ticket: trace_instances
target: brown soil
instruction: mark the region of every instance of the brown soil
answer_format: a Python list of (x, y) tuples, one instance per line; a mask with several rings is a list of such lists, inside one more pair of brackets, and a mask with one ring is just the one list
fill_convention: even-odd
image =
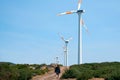
[(90, 80), (106, 80), (103, 78), (93, 78), (91, 79), (87, 79)]
[[(33, 77), (31, 80), (77, 80), (75, 79), (58, 79), (55, 73), (54, 74), (54, 70), (51, 70), (51, 71), (43, 75), (38, 75)], [(63, 73), (64, 73), (66, 69), (70, 69), (69, 68), (63, 67), (59, 68), (61, 69), (60, 77), (61, 77)], [(90, 80), (106, 80), (103, 78), (93, 78), (91, 79), (87, 79)]]
[[(44, 75), (39, 75), (35, 76), (30, 80), (61, 80), (59, 79), (58, 79), (55, 73), (54, 74), (54, 70), (53, 70), (49, 72)], [(68, 69), (69, 68), (63, 67), (59, 68), (61, 69), (60, 77), (61, 77), (61, 76), (64, 72), (67, 68)], [(66, 79), (69, 80), (76, 80), (74, 79)], [(65, 80), (64, 78), (63, 80)]]

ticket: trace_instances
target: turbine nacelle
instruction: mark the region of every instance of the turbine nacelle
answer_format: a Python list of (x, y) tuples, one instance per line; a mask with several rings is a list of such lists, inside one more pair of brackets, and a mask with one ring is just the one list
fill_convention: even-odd
[(85, 10), (77, 10), (77, 13), (85, 13)]
[(65, 40), (66, 45), (68, 42), (69, 44), (69, 40)]

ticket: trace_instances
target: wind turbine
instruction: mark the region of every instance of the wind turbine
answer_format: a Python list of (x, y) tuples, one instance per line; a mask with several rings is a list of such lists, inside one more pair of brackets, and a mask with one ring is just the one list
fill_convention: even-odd
[(64, 61), (65, 59), (64, 64), (67, 68), (68, 62), (68, 44), (71, 39), (72, 41), (72, 37), (70, 37), (70, 38), (65, 40), (63, 36), (60, 34), (59, 34), (61, 38), (65, 43), (64, 52)]
[[(86, 12), (84, 11), (86, 10), (82, 10), (80, 9), (82, 1), (83, 0), (78, 0), (78, 9), (77, 10), (73, 10), (65, 12), (58, 14), (58, 16), (65, 15), (66, 14), (70, 14), (77, 13), (78, 15), (78, 64), (82, 64), (82, 26), (84, 23), (82, 19), (82, 13)], [(85, 26), (84, 25), (84, 27), (85, 27)], [(86, 29), (87, 29), (87, 28), (86, 27)]]
[(54, 58), (56, 59), (55, 63), (56, 61), (56, 64), (60, 64), (59, 63), (58, 59), (59, 57)]

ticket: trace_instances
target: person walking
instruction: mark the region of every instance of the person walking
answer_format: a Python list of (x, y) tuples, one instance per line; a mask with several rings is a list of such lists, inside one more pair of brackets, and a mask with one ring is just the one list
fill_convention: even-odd
[(55, 72), (57, 76), (58, 80), (59, 78), (59, 74), (61, 73), (60, 68), (60, 66), (58, 64), (55, 68)]

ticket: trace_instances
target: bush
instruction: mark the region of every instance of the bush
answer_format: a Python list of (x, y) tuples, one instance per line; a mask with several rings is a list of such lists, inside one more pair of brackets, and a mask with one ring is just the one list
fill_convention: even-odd
[(66, 78), (64, 79), (71, 78), (75, 78), (76, 77), (73, 70), (67, 70), (66, 69), (65, 74), (62, 75), (62, 78)]
[(120, 63), (118, 62), (110, 62), (112, 63), (108, 62), (103, 62), (105, 63), (93, 63), (89, 64), (75, 65), (71, 66), (69, 70), (64, 73), (66, 74), (63, 74), (62, 78), (77, 78), (77, 80), (87, 80), (94, 77), (97, 78), (104, 78), (106, 80), (120, 80)]
[[(15, 64), (3, 62), (0, 62), (0, 80), (30, 80), (31, 79), (33, 75), (37, 75), (46, 74), (44, 73), (48, 71), (48, 69), (42, 70), (41, 71), (39, 67), (42, 65), (35, 65), (21, 64), (16, 64), (18, 65)], [(36, 68), (34, 69), (29, 68), (32, 67), (31, 66)]]
[(14, 64), (10, 63), (2, 63), (1, 61), (0, 66), (0, 80), (17, 80), (19, 75), (17, 72), (17, 70), (14, 66)]

